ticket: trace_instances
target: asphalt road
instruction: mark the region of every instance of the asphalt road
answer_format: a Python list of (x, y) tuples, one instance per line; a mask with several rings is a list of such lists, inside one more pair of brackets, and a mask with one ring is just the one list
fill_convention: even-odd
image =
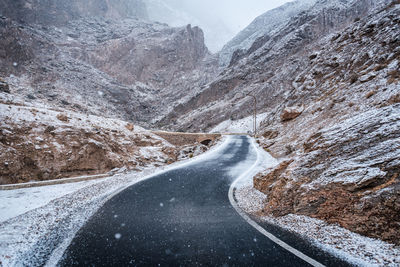
[[(108, 201), (86, 224), (77, 234), (65, 253), (59, 264), (63, 266), (79, 265), (88, 266), (228, 266), (310, 266), (306, 262), (274, 243), (246, 222), (231, 205), (228, 198), (228, 191), (233, 179), (228, 172), (246, 160), (255, 159), (255, 152), (251, 147), (248, 137), (233, 137), (228, 145), (213, 157), (164, 173), (129, 187)], [(347, 264), (324, 253), (298, 238), (275, 227), (272, 230), (276, 236), (280, 236), (306, 254), (326, 265), (343, 266)]]

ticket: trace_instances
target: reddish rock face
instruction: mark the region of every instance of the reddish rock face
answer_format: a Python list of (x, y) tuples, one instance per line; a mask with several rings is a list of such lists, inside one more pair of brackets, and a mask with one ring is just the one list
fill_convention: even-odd
[(375, 109), (358, 115), (329, 127), (323, 128), (304, 142), (303, 150), (297, 151), (297, 155), (290, 160), (284, 161), (275, 168), (262, 173), (254, 178), (254, 187), (268, 195), (264, 211), (279, 217), (290, 213), (306, 215), (324, 220), (330, 223), (336, 223), (350, 230), (361, 234), (399, 244), (400, 202), (400, 105), (396, 104), (383, 108)]
[(392, 96), (391, 97), (389, 100), (389, 104), (391, 104), (400, 103), (400, 93), (399, 93), (397, 94), (396, 94)]
[(134, 129), (134, 125), (130, 123), (129, 123), (125, 126), (129, 131), (133, 131)]
[(64, 122), (68, 122), (69, 120), (68, 116), (65, 114), (61, 114), (61, 113), (57, 115), (57, 119), (59, 119), (59, 120)]
[(64, 108), (70, 110), (132, 121), (147, 128), (156, 118), (164, 115), (181, 100), (197, 93), (197, 89), (207, 83), (214, 76), (217, 69), (217, 63), (204, 44), (204, 36), (201, 28), (188, 26), (173, 29), (167, 25), (123, 16), (116, 19), (105, 19), (99, 14), (96, 16), (78, 17), (60, 25), (36, 25), (18, 22), (4, 16), (0, 17), (0, 40), (0, 76), (13, 80), (13, 84), (23, 84), (33, 90), (27, 94), (25, 87), (12, 90), (14, 94), (38, 99), (50, 106)]
[[(150, 165), (159, 166), (176, 161), (180, 150), (179, 146), (173, 146), (161, 138), (148, 132), (135, 132), (132, 124), (121, 121), (92, 116), (87, 116), (76, 113), (61, 113), (50, 110), (27, 107), (21, 104), (17, 105), (10, 103), (6, 105), (0, 103), (0, 184), (5, 184), (27, 182), (34, 180), (45, 180), (85, 175), (102, 174), (114, 169), (124, 167), (128, 169), (136, 169)], [(197, 146), (196, 142), (194, 141), (187, 145)], [(150, 146), (152, 152), (147, 151)], [(105, 120), (105, 125), (101, 122)]]
[(302, 106), (298, 107), (286, 107), (282, 112), (280, 117), (281, 119), (281, 121), (286, 121), (294, 119), (301, 115), (301, 114), (304, 110), (304, 107)]

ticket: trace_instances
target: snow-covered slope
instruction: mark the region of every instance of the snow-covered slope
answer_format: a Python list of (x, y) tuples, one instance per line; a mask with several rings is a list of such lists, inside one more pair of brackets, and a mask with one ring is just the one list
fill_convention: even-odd
[(59, 26), (49, 25), (22, 24), (0, 15), (0, 75), (9, 85), (11, 94), (23, 96), (28, 100), (39, 99), (46, 104), (80, 112), (113, 117), (130, 121), (148, 127), (153, 119), (165, 113), (184, 96), (190, 95), (214, 76), (216, 61), (211, 58), (205, 45), (203, 33), (200, 28), (187, 26), (178, 28), (172, 28), (164, 24), (150, 22), (134, 19), (109, 19), (102, 17), (79, 18)]
[(288, 23), (289, 19), (297, 15), (301, 12), (308, 9), (314, 5), (317, 0), (297, 0), (297, 1), (286, 3), (285, 5), (269, 11), (259, 16), (248, 26), (225, 45), (219, 53), (221, 65), (227, 65), (229, 64), (233, 53), (237, 50), (246, 50), (250, 48), (256, 39), (265, 35), (270, 35), (275, 31), (279, 31), (281, 27)]
[(223, 72), (198, 95), (186, 103), (182, 103), (168, 119), (176, 119), (182, 129), (195, 130), (205, 126), (210, 130), (220, 123), (224, 124), (231, 119), (241, 119), (252, 114), (253, 99), (236, 97), (250, 92), (257, 97), (258, 111), (269, 113), (261, 124), (260, 144), (276, 157), (290, 158), (277, 168), (260, 176), (257, 188), (268, 195), (269, 203), (265, 210), (279, 216), (290, 212), (319, 218), (342, 226), (352, 231), (398, 244), (400, 205), (390, 204), (397, 201), (400, 187), (398, 176), (400, 148), (396, 142), (399, 138), (400, 68), (400, 45), (399, 32), (400, 5), (398, 0), (382, 7), (380, 1), (363, 0), (351, 1), (331, 1), (319, 0), (311, 9), (290, 19), (287, 24), (268, 38), (258, 40), (246, 51), (237, 56)]
[(0, 0), (0, 15), (5, 15), (8, 17), (20, 22), (35, 23), (46, 25), (61, 25), (78, 18), (96, 16), (118, 19), (125, 18), (130, 18), (147, 19), (148, 17), (145, 1), (141, 0), (109, 0), (105, 1), (93, 0), (87, 0), (83, 1), (79, 0), (71, 0), (67, 1), (61, 0), (54, 0), (50, 1), (44, 0), (17, 1), (13, 0)]
[[(196, 138), (186, 138), (184, 143), (177, 142), (173, 144), (156, 134), (125, 121), (63, 110), (50, 108), (37, 101), (28, 103), (21, 98), (0, 92), (0, 185), (5, 184), (23, 183), (33, 181), (43, 181), (85, 175), (103, 174), (121, 169), (138, 171), (146, 167), (165, 165), (188, 157), (206, 151), (208, 146), (200, 144)], [(175, 134), (175, 139), (179, 138), (180, 134)], [(188, 153), (182, 153), (183, 149)], [(218, 137), (214, 136), (213, 140)]]
[[(236, 53), (230, 64), (210, 83), (201, 92), (185, 103), (181, 103), (159, 123), (163, 125), (172, 120), (180, 121), (180, 129), (202, 127), (206, 126), (210, 129), (219, 123), (228, 119), (232, 116), (239, 119), (250, 115), (252, 102), (250, 98), (238, 99), (235, 95), (252, 92), (258, 99), (258, 111), (263, 112), (270, 108), (279, 106), (279, 112), (284, 108), (282, 102), (293, 94), (295, 78), (307, 67), (313, 50), (319, 50), (330, 46), (329, 35), (341, 30), (363, 16), (366, 16), (376, 8), (378, 4), (370, 0), (327, 1), (319, 0), (312, 8), (293, 17), (279, 30), (271, 32), (271, 37), (257, 39), (248, 50)], [(355, 49), (352, 53), (344, 52), (347, 56), (357, 51)], [(331, 63), (332, 67), (339, 63)]]
[[(253, 133), (254, 123), (254, 116), (248, 116), (248, 117), (238, 120), (232, 120), (230, 119), (222, 122), (209, 131), (212, 133)], [(263, 113), (261, 114), (257, 114), (257, 128), (259, 128), (262, 121), (265, 120), (268, 113)]]

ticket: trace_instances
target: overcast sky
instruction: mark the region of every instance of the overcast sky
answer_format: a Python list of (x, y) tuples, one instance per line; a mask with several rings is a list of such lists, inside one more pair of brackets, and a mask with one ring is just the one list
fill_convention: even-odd
[(202, 13), (209, 16), (218, 17), (228, 25), (232, 30), (239, 31), (244, 28), (254, 20), (258, 16), (271, 9), (278, 7), (287, 2), (292, 2), (288, 0), (175, 0), (185, 7), (186, 10), (190, 10), (195, 13)]
[[(212, 52), (217, 52), (227, 42), (237, 34), (241, 30), (247, 26), (258, 16), (269, 10), (282, 5), (287, 2), (293, 2), (290, 0), (162, 0), (176, 10), (182, 11), (189, 16), (181, 16), (181, 21), (175, 20), (174, 22), (170, 21), (162, 21), (171, 24), (176, 24), (170, 26), (184, 26), (179, 24), (190, 23), (199, 26), (204, 30), (206, 38), (206, 43)], [(161, 18), (163, 14), (159, 14), (159, 20), (169, 20)]]

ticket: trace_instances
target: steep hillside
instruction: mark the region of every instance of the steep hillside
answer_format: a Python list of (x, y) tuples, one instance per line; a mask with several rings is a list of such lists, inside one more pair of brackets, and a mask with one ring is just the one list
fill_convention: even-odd
[(248, 26), (225, 45), (219, 53), (219, 60), (221, 65), (229, 65), (233, 54), (242, 52), (248, 50), (259, 37), (260, 41), (268, 37), (273, 31), (278, 31), (293, 17), (313, 6), (317, 0), (304, 0), (302, 1), (297, 1), (286, 3), (285, 5), (269, 11), (259, 16)]
[(359, 18), (367, 15), (379, 3), (368, 0), (350, 1), (319, 1), (309, 10), (294, 17), (280, 30), (276, 32), (272, 32), (270, 37), (256, 41), (249, 50), (238, 54), (236, 58), (232, 59), (231, 65), (223, 70), (214, 81), (205, 87), (203, 91), (188, 101), (177, 106), (172, 114), (168, 114), (158, 125), (168, 125), (170, 121), (177, 121), (182, 129), (199, 130), (200, 126), (210, 128), (228, 119), (239, 119), (252, 114), (253, 99), (243, 97), (250, 92), (257, 96), (259, 113), (267, 112), (276, 109), (282, 110), (285, 100), (297, 90), (295, 86), (296, 77), (309, 65), (311, 55), (325, 46), (330, 35), (352, 23)]
[(279, 216), (291, 213), (305, 215), (336, 223), (352, 231), (398, 244), (398, 228), (400, 209), (399, 199), (400, 111), (400, 49), (400, 5), (397, 0), (388, 5), (376, 6), (370, 1), (318, 1), (314, 8), (295, 17), (280, 31), (261, 41), (256, 41), (250, 49), (243, 53), (201, 93), (194, 98), (178, 107), (168, 120), (175, 120), (184, 129), (195, 130), (205, 126), (210, 129), (217, 124), (251, 115), (253, 108), (253, 99), (244, 95), (250, 92), (257, 97), (259, 114), (266, 114), (258, 132), (260, 136), (259, 143), (282, 162), (278, 167), (260, 174), (254, 181), (255, 187), (268, 195), (263, 213)]
[(148, 17), (146, 6), (142, 0), (90, 0), (84, 1), (74, 0), (66, 1), (58, 0), (52, 1), (38, 0), (20, 1), (0, 0), (0, 14), (8, 17), (20, 22), (32, 24), (31, 23), (49, 25), (61, 25), (66, 23), (71, 20), (78, 19), (82, 17), (89, 17), (96, 16), (110, 18), (130, 18), (147, 19)]
[(173, 145), (135, 125), (149, 126), (152, 120), (170, 110), (174, 104), (185, 96), (189, 97), (197, 91), (188, 88), (198, 88), (214, 76), (217, 62), (208, 52), (201, 28), (188, 26), (172, 28), (165, 24), (147, 21), (147, 8), (141, 0), (126, 0), (60, 1), (11, 1), (1, 0), (0, 5), (0, 149), (2, 163), (0, 167), (0, 183), (13, 183), (101, 173), (123, 167), (138, 169), (146, 165), (162, 165), (204, 151), (205, 145), (193, 149), (192, 144)]
[[(342, 33), (329, 39), (325, 49), (311, 55), (309, 64), (296, 79), (293, 90), (281, 107), (272, 112), (264, 124), (260, 143), (269, 151), (278, 156), (288, 157), (281, 165), (258, 176), (255, 180), (256, 188), (268, 194), (268, 201), (264, 211), (279, 215), (294, 213), (320, 218), (332, 223), (337, 223), (355, 232), (389, 241), (398, 244), (398, 228), (400, 209), (399, 197), (400, 151), (399, 141), (400, 135), (400, 67), (399, 32), (400, 4), (357, 22)], [(301, 106), (300, 110), (292, 116), (292, 120), (285, 120), (285, 106)], [(287, 195), (285, 199), (279, 198), (283, 194)]]
[(0, 91), (0, 184), (18, 183), (89, 175), (119, 172), (129, 170), (140, 171), (144, 168), (152, 166), (157, 167), (197, 155), (207, 150), (214, 140), (218, 139), (219, 135), (187, 135), (167, 133), (153, 133), (142, 128), (125, 121), (78, 113), (60, 109), (49, 108), (39, 102), (27, 103), (22, 99)]
[(0, 20), (0, 34), (5, 37), (0, 39), (0, 74), (8, 83), (12, 94), (24, 96), (28, 101), (37, 99), (52, 106), (60, 106), (69, 110), (124, 119), (147, 127), (154, 118), (170, 111), (176, 101), (195, 92), (187, 88), (198, 88), (207, 83), (214, 75), (217, 63), (210, 55), (204, 43), (203, 31), (197, 27), (188, 26), (179, 28), (172, 28), (164, 24), (147, 22), (130, 18), (108, 19), (97, 16), (75, 19), (59, 26), (20, 23), (3, 16)]

